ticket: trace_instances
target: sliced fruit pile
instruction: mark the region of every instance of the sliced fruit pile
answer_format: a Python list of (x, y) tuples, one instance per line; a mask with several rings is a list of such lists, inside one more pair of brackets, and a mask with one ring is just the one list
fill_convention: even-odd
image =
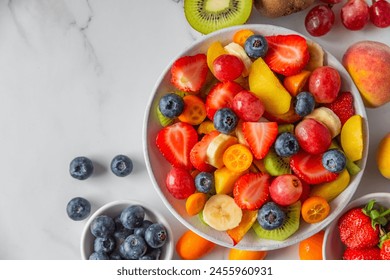
[(204, 223), (216, 230), (226, 232), (236, 245), (252, 227), (260, 238), (284, 240), (299, 230), (301, 216), (304, 223), (316, 223), (325, 219), (331, 211), (329, 202), (349, 186), (350, 178), (360, 171), (358, 162), (363, 156), (363, 133), (362, 116), (355, 114), (353, 95), (349, 92), (341, 92), (341, 77), (335, 68), (323, 64), (324, 52), (320, 46), (296, 34), (266, 36), (247, 30), (239, 30), (233, 37), (231, 42), (225, 45), (218, 41), (211, 43), (206, 53), (180, 57), (174, 62), (171, 69), (172, 91), (163, 94), (159, 101), (157, 115), (163, 128), (158, 132), (156, 144), (160, 152), (172, 166), (166, 178), (166, 188), (176, 199), (186, 199), (186, 209), (189, 216), (199, 215)]
[(346, 212), (338, 221), (338, 228), (341, 241), (346, 247), (343, 256), (343, 260), (390, 260), (390, 209), (376, 203), (375, 200), (371, 200), (365, 207), (356, 207)]

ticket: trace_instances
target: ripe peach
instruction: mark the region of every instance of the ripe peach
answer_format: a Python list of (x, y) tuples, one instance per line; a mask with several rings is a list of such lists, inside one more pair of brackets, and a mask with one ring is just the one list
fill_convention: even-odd
[(346, 51), (342, 59), (342, 62), (344, 66), (349, 73), (360, 92), (366, 107), (378, 107), (390, 101), (390, 47), (382, 43), (374, 41), (360, 41), (350, 46)]

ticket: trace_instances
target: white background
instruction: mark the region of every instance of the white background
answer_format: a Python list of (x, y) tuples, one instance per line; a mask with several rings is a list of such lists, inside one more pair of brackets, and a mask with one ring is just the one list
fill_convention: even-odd
[[(185, 229), (167, 210), (156, 193), (147, 174), (142, 151), (142, 129), (144, 113), (150, 94), (159, 75), (177, 54), (193, 42), (183, 13), (182, 4), (169, 0), (92, 0), (88, 1), (76, 0), (2, 0), (0, 4), (0, 236), (1, 243), (0, 259), (80, 259), (79, 240), (85, 221), (77, 222), (68, 219), (65, 209), (67, 203), (72, 197), (81, 196), (91, 200), (93, 212), (106, 203), (120, 199), (135, 199), (153, 204), (158, 211), (165, 215), (174, 229), (176, 241)], [(378, 191), (389, 191), (389, 181), (380, 176), (375, 164), (375, 152), (379, 141), (390, 129), (390, 103), (380, 108), (367, 110), (370, 132), (369, 156), (364, 177), (355, 196)], [(352, 43), (363, 40), (381, 41), (390, 45), (390, 29), (379, 29), (370, 24), (363, 30), (354, 32), (345, 30), (339, 19), (340, 4), (334, 7), (336, 15), (336, 25), (328, 35), (314, 39), (339, 59)], [(306, 11), (283, 18), (274, 19), (262, 18), (255, 9), (248, 23), (274, 24), (289, 28), (308, 36), (303, 24)], [(95, 175), (85, 181), (78, 181), (69, 176), (68, 167), (72, 158), (83, 155), (91, 158), (95, 165)], [(134, 172), (126, 178), (115, 177), (108, 168), (111, 160), (116, 154), (127, 154), (134, 160)], [(268, 253), (267, 259), (298, 259), (297, 245)], [(227, 249), (219, 248), (205, 258), (226, 259)]]

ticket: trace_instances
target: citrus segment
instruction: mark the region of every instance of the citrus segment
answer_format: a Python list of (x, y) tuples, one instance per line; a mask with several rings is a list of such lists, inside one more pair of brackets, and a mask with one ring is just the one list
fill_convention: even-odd
[(347, 120), (343, 126), (341, 130), (341, 145), (347, 157), (352, 161), (356, 161), (361, 159), (363, 154), (363, 121), (361, 115), (354, 115)]
[(241, 172), (246, 170), (251, 166), (253, 158), (252, 154), (249, 148), (244, 145), (240, 144), (236, 144), (231, 146), (224, 152), (223, 157), (223, 162), (226, 167), (231, 171), (236, 172)]
[(306, 223), (316, 223), (321, 221), (325, 219), (329, 214), (330, 210), (330, 206), (326, 200), (327, 199), (317, 196), (313, 196), (305, 200), (302, 206), (301, 211), (302, 217)]

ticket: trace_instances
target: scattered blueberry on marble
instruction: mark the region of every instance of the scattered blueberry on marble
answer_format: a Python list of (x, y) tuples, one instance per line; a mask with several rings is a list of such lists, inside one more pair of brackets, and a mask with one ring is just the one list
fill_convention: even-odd
[(84, 180), (88, 178), (92, 175), (94, 168), (92, 161), (89, 158), (82, 156), (73, 159), (70, 164), (69, 169), (70, 175), (74, 178), (80, 180)]
[(113, 234), (115, 230), (115, 224), (114, 219), (106, 215), (100, 215), (95, 218), (91, 223), (90, 228), (92, 234), (96, 237), (106, 238)]
[(133, 168), (133, 164), (131, 159), (128, 156), (124, 155), (116, 155), (111, 162), (111, 170), (116, 176), (120, 177), (124, 177), (128, 175), (132, 172)]
[(90, 202), (86, 199), (81, 197), (77, 197), (73, 198), (68, 202), (66, 210), (68, 215), (72, 220), (77, 221), (83, 220), (89, 216), (91, 210), (91, 206)]

